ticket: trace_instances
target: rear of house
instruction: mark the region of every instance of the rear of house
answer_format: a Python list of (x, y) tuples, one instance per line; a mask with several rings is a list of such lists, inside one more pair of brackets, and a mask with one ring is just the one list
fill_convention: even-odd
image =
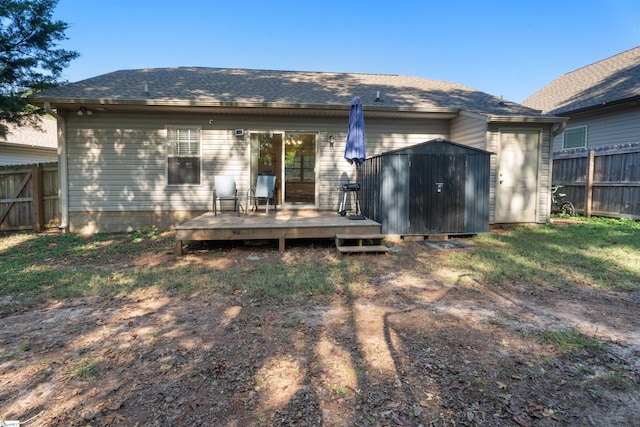
[(356, 180), (356, 170), (343, 159), (350, 101), (357, 94), (363, 101), (368, 157), (437, 138), (497, 153), (491, 158), (489, 222), (496, 223), (545, 223), (549, 216), (549, 164), (552, 134), (562, 120), (459, 85), (407, 76), (199, 68), (174, 68), (119, 71), (46, 91), (32, 97), (32, 102), (44, 107), (58, 118), (64, 226), (75, 232), (124, 231), (152, 225), (170, 227), (212, 209), (213, 180), (216, 175), (233, 175), (242, 199), (260, 174), (276, 174), (278, 208), (338, 211), (341, 184)]

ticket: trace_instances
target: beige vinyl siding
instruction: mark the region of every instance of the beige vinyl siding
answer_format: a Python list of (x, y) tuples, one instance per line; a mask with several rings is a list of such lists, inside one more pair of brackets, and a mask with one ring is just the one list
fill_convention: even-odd
[[(99, 213), (116, 217), (125, 213), (143, 218), (150, 213), (162, 217), (180, 213), (185, 216), (211, 210), (214, 175), (230, 175), (235, 176), (241, 200), (245, 199), (249, 184), (249, 162), (250, 132), (311, 132), (317, 135), (317, 154), (316, 174), (318, 185), (317, 207), (322, 210), (337, 210), (340, 184), (349, 180), (355, 181), (356, 169), (343, 158), (348, 119), (282, 118), (260, 117), (213, 117), (209, 115), (151, 115), (129, 115), (97, 112), (91, 116), (80, 117), (70, 114), (67, 118), (67, 151), (69, 162), (69, 215), (76, 218), (75, 229), (84, 229), (82, 222)], [(439, 137), (448, 138), (448, 120), (409, 121), (367, 120), (365, 112), (365, 121), (368, 156)], [(166, 175), (166, 126), (197, 127), (201, 129), (202, 171), (201, 184), (168, 186)], [(243, 129), (246, 133), (241, 137), (235, 137), (235, 129)], [(333, 150), (328, 143), (329, 135), (333, 135), (335, 142)], [(92, 232), (101, 229), (98, 223), (91, 227)]]
[[(170, 226), (212, 209), (212, 189), (215, 175), (231, 175), (236, 178), (239, 194), (244, 206), (249, 184), (250, 132), (300, 132), (316, 134), (317, 153), (316, 164), (317, 193), (316, 206), (319, 210), (337, 211), (340, 198), (340, 184), (356, 181), (356, 167), (344, 159), (348, 118), (269, 117), (217, 116), (210, 114), (127, 114), (102, 113), (98, 111), (91, 116), (67, 115), (67, 139), (70, 229), (90, 232), (108, 230), (129, 229), (152, 224)], [(513, 129), (513, 125), (494, 123), (489, 124), (474, 115), (463, 115), (453, 120), (410, 120), (368, 119), (365, 112), (365, 126), (368, 157), (440, 137), (496, 153), (501, 128)], [(200, 185), (167, 185), (166, 168), (166, 126), (195, 127), (201, 129), (202, 172)], [(549, 188), (549, 126), (521, 125), (523, 131), (540, 130), (542, 134), (537, 222), (545, 222), (548, 218)], [(491, 157), (490, 196), (490, 222), (494, 222), (497, 155)], [(236, 137), (234, 129), (244, 129), (244, 136)], [(329, 135), (334, 137), (334, 149), (329, 146)]]
[[(350, 181), (354, 182), (356, 178), (356, 168), (344, 159), (348, 118), (340, 119), (292, 118), (278, 118), (259, 117), (251, 119), (235, 118), (216, 123), (229, 129), (245, 129), (245, 136), (239, 139), (231, 135), (232, 143), (239, 145), (244, 144), (245, 159), (248, 159), (249, 132), (294, 132), (315, 133), (317, 146), (316, 173), (318, 193), (317, 206), (320, 210), (338, 210), (341, 184)], [(367, 119), (365, 111), (365, 130), (367, 157), (393, 149), (422, 142), (438, 137), (448, 137), (448, 120), (430, 120), (422, 122), (393, 120), (379, 120)], [(246, 194), (249, 174), (248, 162), (243, 172), (239, 173), (245, 178), (240, 186), (242, 194)], [(329, 148), (329, 135), (334, 137), (334, 149)]]
[[(582, 126), (587, 126), (587, 149), (605, 146), (616, 145), (621, 145), (639, 142), (640, 128), (640, 108), (637, 107), (632, 109), (622, 111), (610, 112), (606, 114), (596, 115), (591, 115), (579, 118), (571, 118), (567, 124), (567, 128), (572, 128)], [(563, 150), (563, 133), (555, 137), (553, 148), (554, 152)]]
[(461, 114), (452, 120), (451, 127), (451, 135), (450, 140), (454, 142), (485, 150), (487, 149), (487, 121), (485, 116), (478, 117), (474, 115)]
[[(430, 120), (422, 122), (398, 120), (368, 120), (365, 112), (365, 132), (367, 157), (372, 157), (387, 151), (416, 144), (439, 137), (448, 138), (448, 122), (444, 120)], [(340, 195), (340, 185), (349, 182), (356, 182), (356, 166), (348, 163), (344, 158), (344, 152), (347, 135), (347, 123), (343, 121), (337, 121), (331, 124), (337, 132), (332, 133), (336, 142), (332, 151), (327, 148), (328, 134), (320, 146), (319, 165), (320, 169), (319, 186), (320, 192), (319, 209), (324, 210), (338, 210)]]
[[(214, 174), (228, 174), (243, 179), (246, 162), (246, 146), (236, 143), (231, 138), (233, 131), (225, 129), (204, 128), (206, 120), (174, 116), (128, 116), (96, 114), (90, 118), (70, 119), (67, 124), (67, 150), (69, 161), (69, 211), (156, 211), (207, 210), (211, 208), (211, 192)], [(202, 128), (202, 176), (200, 185), (168, 186), (166, 176), (165, 125), (174, 125)]]
[[(328, 128), (323, 128), (320, 135), (318, 164), (320, 172), (319, 181), (319, 209), (324, 210), (338, 210), (340, 195), (340, 185), (356, 181), (356, 166), (348, 163), (344, 158), (347, 129), (347, 121), (341, 120), (327, 123)], [(439, 137), (448, 138), (448, 121), (442, 120), (411, 121), (399, 120), (379, 120), (367, 119), (365, 111), (365, 124), (366, 154), (368, 158), (387, 151), (420, 143)], [(329, 135), (333, 135), (335, 139), (334, 149), (330, 150), (327, 143)]]

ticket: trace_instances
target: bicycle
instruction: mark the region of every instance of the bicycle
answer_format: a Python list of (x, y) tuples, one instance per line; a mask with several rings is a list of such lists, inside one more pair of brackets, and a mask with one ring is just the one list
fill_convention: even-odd
[(564, 186), (561, 185), (552, 185), (551, 189), (552, 201), (551, 213), (560, 213), (564, 215), (572, 216), (575, 215), (575, 209), (573, 204), (569, 201), (565, 200), (566, 194), (564, 193), (559, 193), (558, 190)]

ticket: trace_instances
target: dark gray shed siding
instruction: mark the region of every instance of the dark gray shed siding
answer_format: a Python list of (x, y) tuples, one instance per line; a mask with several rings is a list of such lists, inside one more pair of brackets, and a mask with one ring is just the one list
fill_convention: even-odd
[(439, 233), (468, 234), (487, 232), (489, 228), (489, 196), (490, 152), (469, 147), (441, 139), (435, 140), (389, 152), (367, 159), (361, 169), (360, 178), (362, 186), (361, 203), (363, 214), (381, 223), (383, 234), (408, 235), (422, 235)]

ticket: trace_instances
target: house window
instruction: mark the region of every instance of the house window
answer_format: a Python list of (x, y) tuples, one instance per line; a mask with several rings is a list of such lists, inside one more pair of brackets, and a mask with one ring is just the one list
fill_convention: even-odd
[(587, 135), (587, 126), (580, 126), (582, 127), (577, 127), (564, 130), (564, 135), (563, 148), (566, 149), (578, 148), (582, 148), (586, 147)]
[(192, 128), (167, 127), (167, 179), (168, 185), (198, 185), (201, 181), (201, 153), (200, 128)]

